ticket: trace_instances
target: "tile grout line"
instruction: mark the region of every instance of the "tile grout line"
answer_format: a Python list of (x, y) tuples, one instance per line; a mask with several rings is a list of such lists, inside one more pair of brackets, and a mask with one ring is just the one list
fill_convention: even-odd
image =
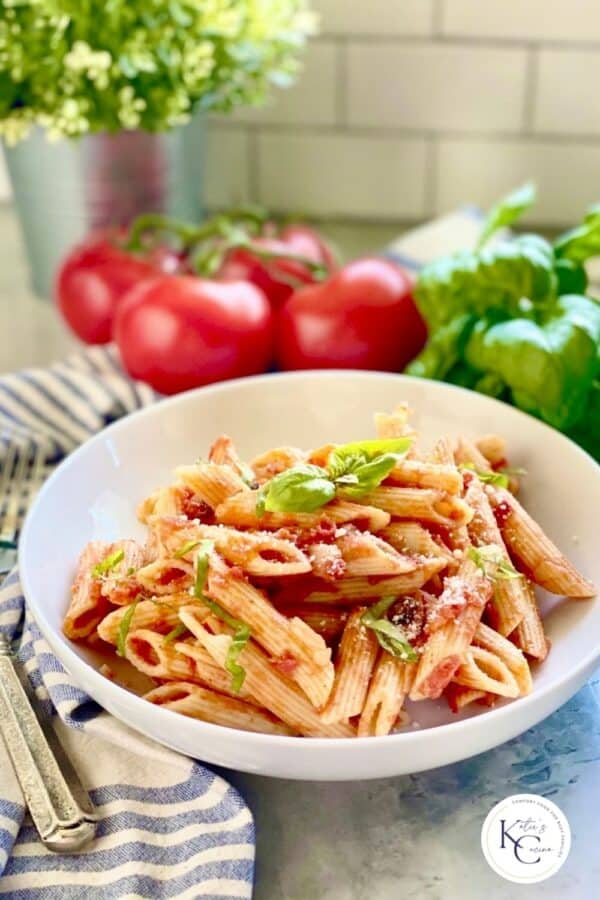
[(248, 178), (248, 198), (251, 203), (258, 204), (260, 200), (259, 154), (258, 137), (258, 126), (246, 126), (244, 130), (247, 136), (247, 156)]
[(348, 119), (348, 87), (347, 83), (348, 67), (348, 45), (346, 39), (340, 39), (336, 42), (335, 59), (335, 96), (334, 100), (335, 112), (335, 127), (346, 126)]

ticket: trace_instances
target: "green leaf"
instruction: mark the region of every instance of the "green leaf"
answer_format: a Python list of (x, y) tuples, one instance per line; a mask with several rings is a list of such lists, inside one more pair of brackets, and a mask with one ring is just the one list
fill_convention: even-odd
[(106, 575), (116, 567), (124, 558), (124, 550), (121, 548), (108, 555), (99, 563), (93, 566), (92, 571), (92, 575), (99, 577)]
[[(455, 369), (461, 358), (464, 345), (476, 320), (474, 315), (468, 313), (463, 315), (459, 315), (450, 321), (442, 325), (431, 334), (424, 349), (411, 362), (405, 370), (406, 373), (417, 377), (443, 379)], [(463, 384), (462, 380), (457, 380), (453, 377), (448, 379), (456, 383)], [(463, 386), (473, 387), (472, 383), (468, 383)], [(460, 371), (465, 374), (464, 365)]]
[(261, 516), (261, 510), (272, 512), (312, 512), (324, 505), (334, 498), (336, 490), (325, 469), (309, 464), (302, 464), (286, 470), (273, 478), (261, 489), (257, 504), (257, 514)]
[(380, 646), (391, 655), (408, 662), (414, 662), (418, 659), (418, 655), (407, 639), (403, 630), (383, 616), (398, 598), (392, 596), (384, 598), (369, 608), (361, 617), (361, 622), (368, 628), (373, 630)]
[(406, 452), (412, 443), (412, 438), (406, 438), (370, 440), (355, 442), (336, 447), (329, 455), (327, 473), (336, 486), (343, 489), (346, 496), (359, 497), (379, 486), (394, 467), (399, 458)]
[(523, 577), (507, 560), (500, 547), (493, 544), (481, 546), (477, 548), (471, 547), (468, 552), (469, 557), (480, 569), (485, 576), (492, 581), (517, 579)]
[(136, 601), (127, 608), (121, 620), (118, 631), (117, 638), (117, 655), (121, 657), (125, 657), (126, 647), (126, 642), (138, 601)]
[(377, 439), (370, 439), (362, 441), (352, 442), (335, 447), (328, 460), (328, 468), (330, 472), (336, 460), (342, 461), (359, 453), (367, 461), (375, 458), (383, 454), (405, 454), (412, 444), (412, 438), (408, 437), (399, 437), (401, 438)]
[(463, 252), (437, 260), (423, 267), (418, 276), (414, 294), (419, 309), (426, 321), (431, 339), (438, 329), (459, 317), (469, 314), (479, 317), (493, 311), (504, 318), (523, 314), (523, 299), (528, 300), (532, 311), (552, 304), (556, 295), (558, 280), (554, 269), (555, 257), (551, 245), (541, 237), (534, 235), (522, 235), (512, 240), (501, 242), (477, 252)]
[(183, 557), (192, 550), (196, 548), (201, 542), (197, 540), (191, 540), (184, 543), (174, 554), (174, 558), (179, 559)]
[(569, 259), (566, 258), (562, 259), (557, 259), (555, 263), (555, 270), (558, 281), (558, 286), (557, 291), (559, 295), (570, 294), (585, 294), (588, 284), (588, 280), (586, 272), (582, 265), (576, 263)]
[(496, 485), (505, 488), (507, 488), (509, 484), (509, 478), (507, 473), (502, 471), (487, 471), (477, 470), (473, 463), (465, 463), (459, 467), (461, 468), (473, 472), (482, 483)]
[(164, 638), (163, 643), (168, 644), (172, 643), (185, 634), (188, 630), (186, 626), (182, 623), (178, 623)]
[(233, 692), (239, 693), (245, 679), (245, 669), (238, 663), (238, 658), (251, 636), (251, 630), (248, 625), (232, 616), (215, 601), (205, 596), (204, 591), (208, 574), (209, 560), (209, 555), (214, 546), (214, 541), (202, 541), (196, 560), (196, 577), (194, 587), (194, 595), (208, 607), (214, 615), (230, 627), (234, 632), (226, 657), (225, 668), (232, 676), (231, 688)]
[(593, 300), (575, 295), (566, 295), (558, 298), (551, 313), (546, 316), (542, 325), (522, 317), (499, 323), (483, 319), (474, 328), (465, 349), (465, 361), (478, 371), (497, 374), (509, 388), (513, 402), (522, 409), (541, 418), (556, 428), (568, 429), (582, 419), (592, 385), (599, 374), (600, 318), (600, 305)]
[(580, 264), (591, 258), (600, 254), (600, 204), (590, 208), (585, 216), (582, 224), (566, 232), (557, 239), (554, 244), (554, 251), (558, 259), (567, 259)]
[(398, 460), (398, 455), (387, 453), (356, 467), (353, 472), (336, 479), (336, 484), (342, 488), (346, 497), (358, 498), (378, 487), (395, 466)]
[(477, 249), (481, 248), (497, 230), (511, 225), (518, 220), (521, 216), (536, 200), (536, 189), (532, 183), (527, 183), (512, 192), (492, 208), (485, 219), (477, 245)]

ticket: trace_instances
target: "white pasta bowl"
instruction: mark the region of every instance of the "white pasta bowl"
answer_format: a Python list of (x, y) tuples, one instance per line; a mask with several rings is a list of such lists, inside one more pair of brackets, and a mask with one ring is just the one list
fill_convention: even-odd
[(547, 660), (535, 673), (532, 694), (489, 710), (480, 708), (457, 715), (449, 711), (444, 700), (411, 704), (412, 727), (381, 738), (331, 739), (296, 738), (244, 732), (201, 722), (153, 705), (98, 673), (98, 658), (86, 648), (69, 642), (60, 631), (77, 556), (87, 540), (142, 536), (143, 530), (134, 517), (137, 503), (159, 485), (168, 483), (175, 466), (197, 459), (219, 433), (228, 433), (246, 458), (279, 445), (317, 446), (329, 441), (350, 441), (373, 436), (372, 414), (406, 400), (415, 411), (414, 424), (429, 445), (443, 433), (474, 435), (497, 431), (508, 439), (511, 462), (528, 470), (522, 489), (523, 503), (575, 565), (598, 586), (600, 579), (597, 526), (600, 503), (600, 468), (589, 456), (560, 434), (527, 415), (487, 397), (444, 384), (390, 374), (332, 371), (270, 375), (228, 382), (171, 398), (111, 425), (64, 460), (44, 486), (28, 516), (20, 542), (20, 569), (27, 600), (51, 648), (75, 681), (109, 712), (144, 734), (191, 757), (243, 771), (296, 779), (353, 780), (412, 773), (460, 760), (493, 747), (513, 737), (548, 716), (581, 687), (600, 660), (600, 602), (542, 598), (545, 626), (553, 646)]

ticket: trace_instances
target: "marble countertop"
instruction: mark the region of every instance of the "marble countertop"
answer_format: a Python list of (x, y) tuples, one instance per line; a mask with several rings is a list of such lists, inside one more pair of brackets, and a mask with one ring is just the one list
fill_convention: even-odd
[[(513, 741), (464, 762), (417, 775), (355, 783), (296, 782), (223, 772), (245, 795), (255, 815), (258, 834), (256, 900), (456, 900), (510, 900), (526, 896), (530, 900), (592, 900), (600, 895), (600, 859), (596, 851), (598, 826), (598, 793), (600, 786), (600, 678), (598, 673), (574, 698), (551, 717)], [(566, 814), (572, 829), (572, 850), (560, 872), (547, 881), (536, 885), (517, 885), (504, 881), (487, 866), (480, 848), (480, 829), (492, 805), (509, 794), (533, 792), (552, 798)], [(74, 348), (50, 304), (33, 298), (27, 286), (26, 268), (12, 209), (0, 207), (0, 371), (33, 364), (43, 365)], [(397, 228), (364, 226), (326, 227), (350, 255), (356, 248), (366, 252), (389, 242)]]

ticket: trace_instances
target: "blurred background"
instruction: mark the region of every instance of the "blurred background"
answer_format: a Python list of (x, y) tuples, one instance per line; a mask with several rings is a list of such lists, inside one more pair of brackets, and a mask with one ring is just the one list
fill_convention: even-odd
[[(535, 177), (540, 199), (526, 221), (555, 229), (576, 221), (589, 201), (600, 172), (600, 4), (594, 0), (376, 0), (356, 4), (343, 0), (314, 0), (313, 7), (320, 16), (320, 35), (311, 39), (302, 73), (296, 85), (273, 96), (261, 110), (243, 108), (228, 116), (212, 116), (207, 141), (204, 190), (207, 207), (215, 208), (250, 200), (280, 211), (301, 211), (320, 219), (355, 220), (404, 226), (469, 202), (485, 206), (524, 178)], [(6, 202), (11, 192), (4, 171), (0, 175), (0, 195)]]

